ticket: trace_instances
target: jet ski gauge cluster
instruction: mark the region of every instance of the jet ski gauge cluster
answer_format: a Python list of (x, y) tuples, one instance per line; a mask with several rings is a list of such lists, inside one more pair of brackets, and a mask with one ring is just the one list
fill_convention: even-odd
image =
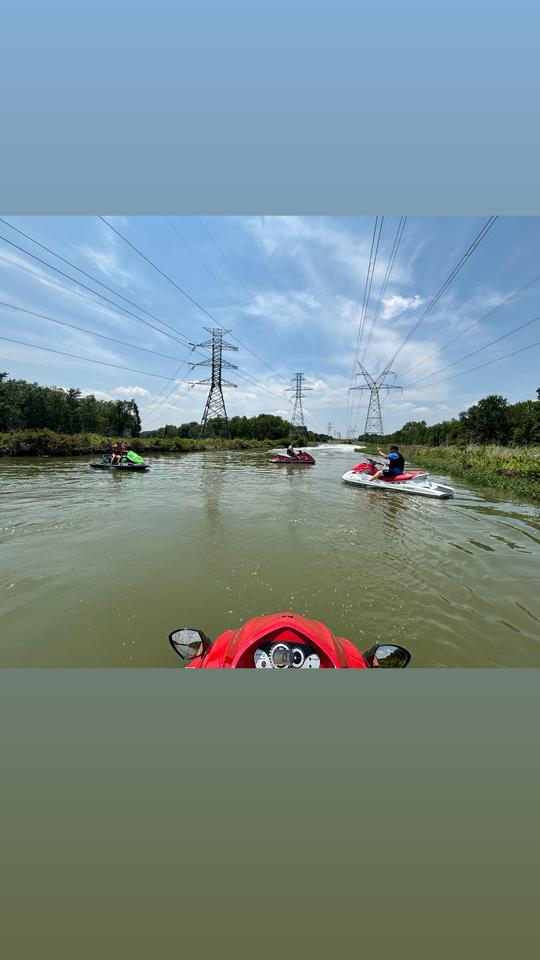
[(283, 642), (266, 643), (256, 649), (254, 653), (254, 667), (259, 668), (272, 668), (276, 669), (297, 668), (320, 668), (320, 658), (313, 648), (305, 645), (292, 644)]

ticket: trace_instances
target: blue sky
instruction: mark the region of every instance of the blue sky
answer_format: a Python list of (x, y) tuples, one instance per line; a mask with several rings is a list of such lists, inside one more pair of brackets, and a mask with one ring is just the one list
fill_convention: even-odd
[[(290, 415), (290, 395), (284, 392), (295, 372), (303, 371), (311, 388), (304, 401), (308, 427), (321, 430), (329, 420), (344, 436), (352, 421), (362, 431), (367, 399), (357, 393), (361, 406), (347, 404), (375, 220), (371, 217), (108, 217), (108, 221), (177, 285), (166, 279), (97, 217), (8, 217), (4, 219), (33, 239), (27, 239), (0, 222), (0, 300), (12, 306), (0, 306), (0, 335), (141, 371), (133, 372), (87, 362), (0, 340), (0, 367), (16, 377), (64, 387), (76, 386), (101, 398), (136, 398), (145, 428), (200, 418), (208, 389), (192, 383), (209, 375), (207, 367), (189, 367), (205, 357), (173, 337), (196, 344), (209, 338), (205, 327), (219, 324), (231, 330), (228, 338), (239, 350), (226, 356), (239, 368), (225, 375), (239, 386), (224, 391), (229, 415), (268, 412)], [(500, 217), (417, 331), (399, 352), (391, 381), (409, 388), (383, 397), (384, 430), (389, 431), (414, 418), (432, 423), (455, 415), (488, 393), (501, 393), (511, 401), (534, 397), (540, 382), (540, 346), (472, 373), (455, 375), (540, 340), (540, 279), (510, 301), (509, 296), (540, 274), (540, 218)], [(400, 218), (384, 217), (359, 356), (373, 375), (380, 373), (485, 223), (486, 217), (408, 217), (370, 340), (371, 329)], [(52, 270), (55, 266), (164, 332), (159, 333)], [(84, 332), (15, 310), (14, 306), (85, 328)], [(37, 240), (96, 279), (89, 279), (35, 244)], [(537, 321), (485, 350), (479, 348), (538, 316)], [(123, 341), (131, 347), (95, 337), (97, 333)], [(456, 364), (464, 355), (478, 350), (474, 357)], [(194, 304), (178, 287), (201, 305)]]

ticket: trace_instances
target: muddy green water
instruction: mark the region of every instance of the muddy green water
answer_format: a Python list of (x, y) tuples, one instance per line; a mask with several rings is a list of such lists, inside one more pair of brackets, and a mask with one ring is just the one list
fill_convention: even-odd
[(258, 614), (289, 609), (322, 620), (362, 648), (391, 635), (412, 649), (414, 666), (540, 666), (540, 511), (536, 506), (484, 488), (469, 489), (450, 477), (432, 475), (456, 487), (456, 499), (441, 501), (348, 487), (339, 478), (360, 457), (344, 450), (313, 451), (318, 463), (312, 467), (275, 466), (264, 453), (215, 452), (150, 458), (151, 470), (146, 475), (91, 471), (87, 459), (0, 460), (0, 666), (179, 666), (166, 638), (172, 628), (182, 625), (201, 626), (211, 637)]

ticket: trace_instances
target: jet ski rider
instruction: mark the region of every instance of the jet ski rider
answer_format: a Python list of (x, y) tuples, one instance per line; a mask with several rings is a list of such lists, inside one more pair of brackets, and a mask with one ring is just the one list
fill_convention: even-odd
[(114, 444), (112, 448), (111, 459), (111, 463), (116, 464), (120, 463), (124, 456), (127, 449), (123, 441), (119, 441)]
[(394, 477), (399, 475), (404, 472), (405, 464), (403, 455), (399, 453), (399, 449), (396, 445), (391, 446), (388, 454), (386, 454), (378, 448), (379, 455), (389, 460), (389, 468), (377, 470), (374, 475), (369, 478), (370, 482), (378, 479), (382, 476), (387, 477)]
[(293, 459), (297, 459), (297, 456), (294, 450), (293, 444), (292, 440), (288, 446), (286, 451), (286, 455)]

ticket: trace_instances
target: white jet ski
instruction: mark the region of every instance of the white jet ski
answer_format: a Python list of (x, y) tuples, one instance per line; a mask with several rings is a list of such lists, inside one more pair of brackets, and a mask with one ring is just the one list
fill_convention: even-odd
[(455, 491), (452, 487), (431, 481), (426, 473), (411, 471), (400, 474), (395, 477), (381, 477), (374, 481), (370, 479), (378, 469), (388, 466), (366, 456), (366, 462), (361, 463), (344, 474), (342, 478), (344, 482), (363, 487), (383, 489), (387, 491), (395, 491), (438, 498), (446, 498), (453, 497)]

